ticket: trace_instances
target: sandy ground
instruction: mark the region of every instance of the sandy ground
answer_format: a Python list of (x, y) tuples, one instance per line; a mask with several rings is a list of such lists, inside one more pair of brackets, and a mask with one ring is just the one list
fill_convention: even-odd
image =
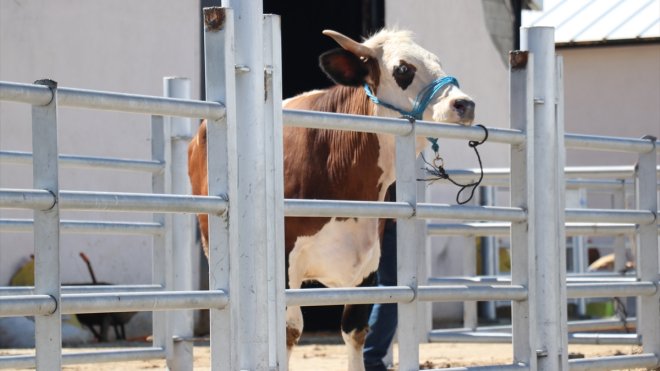
[[(420, 344), (420, 368), (437, 368), (485, 365), (508, 364), (512, 362), (511, 355), (511, 344), (476, 344), (472, 343), (450, 344)], [(333, 371), (346, 369), (346, 359), (343, 345), (316, 344), (300, 345), (294, 351), (290, 364), (290, 371)], [(165, 369), (165, 360), (153, 360), (151, 361), (137, 361), (116, 363), (88, 364), (65, 366), (63, 370), (87, 370), (91, 371), (112, 370), (122, 370)], [(633, 346), (587, 345), (573, 345), (568, 348), (571, 353), (580, 353), (587, 357), (607, 356), (640, 353), (639, 347)], [(209, 346), (194, 346), (195, 371), (209, 369)], [(26, 350), (14, 350), (0, 349), (0, 355), (17, 354), (26, 354)], [(84, 348), (65, 351), (85, 351), (94, 349)], [(397, 351), (395, 345), (394, 358), (396, 364), (397, 358)]]

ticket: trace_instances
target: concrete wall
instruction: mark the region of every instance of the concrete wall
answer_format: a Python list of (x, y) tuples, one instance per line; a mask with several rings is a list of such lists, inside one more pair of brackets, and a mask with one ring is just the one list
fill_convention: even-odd
[[(59, 86), (162, 96), (162, 77), (167, 76), (184, 76), (192, 79), (193, 98), (199, 98), (200, 25), (199, 4), (195, 1), (160, 0), (96, 2), (69, 0), (50, 2), (25, 0), (0, 2), (0, 80), (27, 83), (43, 78), (50, 78), (59, 82)], [(59, 141), (61, 153), (146, 159), (150, 158), (150, 121), (148, 116), (96, 111), (59, 108)], [(62, 282), (90, 282), (89, 274), (78, 254), (82, 250), (90, 256), (99, 280), (115, 283), (149, 283), (151, 279), (151, 238), (102, 235), (64, 235), (62, 239)], [(138, 192), (150, 192), (151, 178), (149, 174), (61, 168), (60, 188), (71, 190)], [(30, 106), (0, 101), (0, 150), (31, 151), (31, 133)], [(33, 251), (32, 234), (4, 233), (0, 233), (0, 285), (6, 285), (12, 275)], [(32, 167), (0, 164), (0, 187), (32, 188)], [(62, 219), (125, 220), (149, 221), (151, 216), (142, 214), (62, 212)], [(0, 218), (31, 218), (31, 212), (0, 211)]]

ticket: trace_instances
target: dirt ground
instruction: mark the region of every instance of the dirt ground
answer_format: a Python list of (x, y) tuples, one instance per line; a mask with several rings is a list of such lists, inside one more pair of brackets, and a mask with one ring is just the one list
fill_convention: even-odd
[[(420, 368), (439, 368), (484, 365), (511, 364), (511, 344), (477, 344), (473, 343), (447, 344), (432, 343), (434, 344), (420, 344)], [(333, 371), (346, 369), (346, 362), (344, 346), (336, 344), (308, 344), (298, 346), (293, 353), (290, 365), (290, 371)], [(73, 365), (63, 367), (64, 370), (87, 371), (165, 369), (165, 360), (153, 360), (151, 361), (138, 361), (114, 363)], [(572, 353), (578, 353), (588, 357), (607, 356), (639, 353), (640, 349), (636, 346), (588, 345), (571, 345), (568, 350)], [(194, 351), (195, 370), (204, 370), (209, 368), (209, 346), (195, 346)], [(14, 350), (0, 349), (0, 355), (19, 354), (26, 354), (26, 350)], [(66, 350), (67, 352), (93, 350), (92, 348)], [(397, 350), (395, 345), (394, 354), (395, 365), (397, 360)]]

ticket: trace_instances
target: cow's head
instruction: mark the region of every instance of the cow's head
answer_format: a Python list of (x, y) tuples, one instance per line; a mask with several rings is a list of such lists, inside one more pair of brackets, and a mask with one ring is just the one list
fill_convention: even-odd
[[(367, 83), (379, 99), (405, 111), (410, 111), (420, 91), (437, 79), (448, 75), (443, 70), (437, 56), (412, 41), (411, 32), (401, 31), (382, 30), (362, 43), (357, 42), (335, 31), (325, 30), (324, 34), (334, 39), (342, 48), (323, 53), (320, 58), (320, 66), (330, 78), (338, 84), (352, 86), (361, 86)], [(448, 122), (469, 125), (473, 122), (475, 105), (472, 99), (455, 86), (450, 84), (445, 86), (430, 102), (423, 114), (423, 120), (429, 121)], [(378, 107), (378, 116), (401, 116), (398, 112), (382, 107)]]

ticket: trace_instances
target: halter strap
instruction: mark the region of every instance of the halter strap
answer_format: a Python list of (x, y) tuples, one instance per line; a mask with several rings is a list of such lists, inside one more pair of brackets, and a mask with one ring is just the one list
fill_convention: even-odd
[[(421, 90), (414, 101), (412, 110), (408, 111), (398, 108), (391, 104), (381, 100), (374, 94), (367, 83), (364, 84), (364, 89), (367, 95), (373, 103), (400, 113), (405, 118), (416, 120), (421, 120), (424, 112), (430, 103), (440, 91), (448, 85), (459, 87), (457, 79), (452, 76), (444, 76), (433, 81)], [(431, 138), (427, 138), (432, 144), (432, 149), (437, 153), (439, 149), (437, 142), (437, 138)]]

